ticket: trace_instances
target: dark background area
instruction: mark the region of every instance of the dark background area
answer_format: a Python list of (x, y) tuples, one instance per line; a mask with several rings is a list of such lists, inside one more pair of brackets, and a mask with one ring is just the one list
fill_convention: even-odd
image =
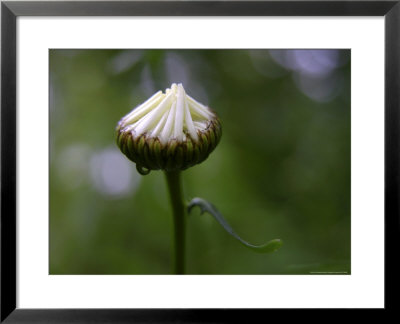
[(201, 197), (215, 204), (238, 234), (255, 245), (280, 237), (285, 244), (274, 254), (257, 254), (245, 248), (227, 234), (211, 216), (194, 210), (187, 221), (187, 272), (191, 274), (307, 274), (311, 272), (350, 272), (350, 50), (50, 50), (50, 274), (168, 274), (171, 268), (172, 218), (163, 172), (155, 171), (144, 177), (138, 174), (134, 165), (119, 150), (115, 143), (114, 130), (119, 119), (158, 90), (164, 90), (174, 82), (182, 82), (188, 95), (216, 110), (222, 122), (223, 132), (220, 144), (205, 162), (183, 172), (185, 198)]

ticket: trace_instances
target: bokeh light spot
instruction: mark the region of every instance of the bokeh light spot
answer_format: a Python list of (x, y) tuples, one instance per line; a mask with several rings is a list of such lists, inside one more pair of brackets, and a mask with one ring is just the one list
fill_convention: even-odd
[(60, 180), (62, 184), (64, 189), (70, 190), (75, 189), (87, 181), (88, 167), (89, 167), (88, 162), (91, 152), (89, 146), (79, 143), (68, 146), (62, 150), (60, 154), (55, 158), (57, 166), (56, 170), (58, 179)]
[(98, 153), (93, 155), (90, 161), (90, 173), (93, 186), (99, 192), (107, 196), (114, 197), (119, 197), (131, 194), (134, 189), (136, 189), (140, 182), (140, 176), (133, 172), (133, 164), (124, 157), (117, 149), (112, 148), (108, 148)]

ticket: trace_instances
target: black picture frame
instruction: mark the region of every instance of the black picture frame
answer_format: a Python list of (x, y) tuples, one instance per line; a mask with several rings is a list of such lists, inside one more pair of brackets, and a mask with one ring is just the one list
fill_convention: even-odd
[[(400, 100), (400, 0), (394, 1), (151, 1), (54, 2), (17, 2), (5, 1), (1, 3), (1, 169), (1, 314), (0, 321), (6, 323), (78, 323), (185, 322), (236, 322), (249, 316), (268, 320), (267, 309), (249, 310), (207, 309), (32, 309), (16, 309), (16, 191), (16, 113), (16, 20), (18, 16), (384, 16), (385, 22), (385, 306), (384, 311), (396, 310), (395, 294), (399, 283), (398, 268), (391, 266), (398, 257), (400, 224), (399, 217), (399, 164), (400, 148), (399, 144)], [(380, 315), (383, 310), (378, 310)]]

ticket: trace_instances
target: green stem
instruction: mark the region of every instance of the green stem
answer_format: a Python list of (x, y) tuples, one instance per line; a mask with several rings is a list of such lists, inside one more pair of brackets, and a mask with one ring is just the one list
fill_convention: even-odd
[(184, 202), (182, 196), (182, 189), (180, 177), (180, 171), (164, 171), (168, 186), (170, 198), (173, 210), (174, 222), (174, 261), (173, 274), (184, 274), (185, 258), (185, 211)]

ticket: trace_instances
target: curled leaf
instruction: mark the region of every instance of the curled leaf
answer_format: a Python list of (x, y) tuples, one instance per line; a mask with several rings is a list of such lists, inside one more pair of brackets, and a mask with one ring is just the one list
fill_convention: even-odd
[(228, 233), (236, 239), (243, 245), (248, 248), (256, 252), (261, 253), (269, 253), (273, 252), (277, 250), (281, 247), (283, 243), (280, 239), (274, 239), (262, 245), (254, 245), (244, 240), (237, 234), (236, 234), (232, 228), (217, 209), (214, 205), (203, 199), (199, 198), (194, 198), (188, 205), (188, 213), (190, 213), (194, 206), (198, 206), (201, 210), (201, 214), (206, 212), (213, 216), (222, 226)]

